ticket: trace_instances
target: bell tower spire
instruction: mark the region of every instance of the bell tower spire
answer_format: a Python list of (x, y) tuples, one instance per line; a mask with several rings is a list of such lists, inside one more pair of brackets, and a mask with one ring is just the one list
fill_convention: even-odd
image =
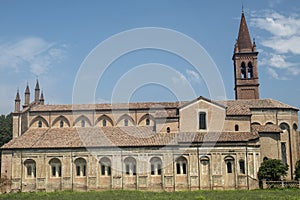
[(235, 79), (235, 96), (237, 100), (242, 99), (259, 99), (259, 89), (258, 72), (257, 57), (258, 53), (256, 50), (256, 45), (255, 40), (252, 44), (250, 35), (246, 21), (243, 9), (242, 12), (239, 30), (238, 37), (234, 47), (234, 53), (232, 59), (234, 63)]
[(37, 78), (35, 89), (35, 103), (39, 103), (40, 90), (39, 85), (38, 79)]

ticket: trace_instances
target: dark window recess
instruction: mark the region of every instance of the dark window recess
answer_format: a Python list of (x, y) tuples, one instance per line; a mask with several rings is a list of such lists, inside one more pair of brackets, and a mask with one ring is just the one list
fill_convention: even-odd
[(227, 165), (227, 173), (232, 173), (232, 164), (229, 160), (226, 165)]
[(200, 112), (199, 115), (199, 129), (203, 129), (202, 130), (206, 129), (206, 113), (204, 112)]
[(181, 174), (180, 165), (180, 163), (176, 163), (176, 168), (177, 174)]
[(287, 160), (286, 147), (286, 143), (282, 142), (281, 145), (281, 149), (282, 159), (282, 163), (285, 165), (287, 165)]
[(154, 175), (155, 173), (154, 165), (152, 163), (151, 165), (151, 175)]
[(244, 160), (240, 160), (239, 162), (240, 172), (241, 174), (245, 174), (245, 161)]
[(239, 131), (239, 125), (236, 124), (235, 127), (235, 131)]

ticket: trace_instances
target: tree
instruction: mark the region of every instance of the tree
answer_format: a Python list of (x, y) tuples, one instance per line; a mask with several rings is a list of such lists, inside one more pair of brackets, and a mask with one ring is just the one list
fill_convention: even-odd
[(284, 165), (281, 160), (273, 159), (266, 159), (268, 160), (264, 160), (260, 167), (258, 172), (258, 176), (259, 180), (265, 179), (268, 181), (278, 181), (283, 177), (287, 175), (288, 167), (289, 169), (288, 165)]
[(12, 139), (12, 114), (8, 114), (10, 115), (0, 115), (0, 146), (1, 146), (6, 143)]
[(295, 172), (295, 180), (300, 180), (300, 160), (298, 160), (296, 164), (295, 170), (294, 174)]

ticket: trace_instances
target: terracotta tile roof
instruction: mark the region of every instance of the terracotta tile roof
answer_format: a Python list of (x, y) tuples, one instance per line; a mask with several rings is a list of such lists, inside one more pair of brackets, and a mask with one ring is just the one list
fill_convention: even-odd
[[(157, 112), (157, 117), (167, 117), (165, 116), (173, 117), (177, 116), (176, 110), (182, 106), (190, 104), (189, 102), (183, 101), (181, 102), (149, 102), (135, 103), (103, 104), (97, 104), (67, 105), (37, 105), (32, 107), (31, 111), (35, 112), (44, 111), (69, 111), (76, 110), (80, 111), (95, 110), (113, 110), (132, 109), (136, 109), (147, 110), (152, 109), (161, 110)], [(247, 100), (236, 100), (218, 101), (214, 101), (208, 100), (204, 97), (200, 97), (190, 102), (194, 102), (198, 99), (203, 99), (221, 106), (226, 107), (226, 111), (227, 115), (251, 115), (251, 109), (264, 109), (262, 108), (271, 109), (279, 109), (277, 108), (285, 109), (289, 109), (298, 110), (298, 108), (293, 107), (276, 100), (269, 99)]]
[(91, 147), (128, 147), (176, 145), (183, 142), (210, 142), (214, 141), (223, 142), (230, 142), (245, 141), (258, 138), (257, 133), (241, 132), (225, 132), (220, 134), (212, 133), (154, 133), (151, 127), (108, 127), (98, 128), (34, 128), (30, 129), (21, 136), (12, 140), (1, 148), (4, 149), (11, 149), (13, 148), (20, 149), (28, 148), (32, 149), (43, 148), (68, 148)]
[(298, 111), (298, 108), (293, 107), (276, 100), (270, 99), (259, 99), (255, 100), (234, 100), (220, 101), (216, 101), (219, 103), (227, 107), (227, 115), (251, 115), (251, 109), (279, 109), (277, 108), (284, 109), (292, 109)]
[(31, 108), (31, 111), (62, 111), (83, 110), (104, 110), (121, 109), (119, 110), (126, 109), (161, 109), (176, 108), (182, 104), (182, 102), (140, 102), (136, 103), (121, 103), (111, 104), (107, 103), (101, 104), (78, 104), (74, 105), (70, 104), (62, 105), (38, 105)]
[(278, 133), (282, 132), (281, 128), (277, 125), (273, 124), (268, 124), (264, 125), (251, 125), (252, 132), (253, 131), (263, 133), (274, 133), (274, 132)]
[(179, 133), (178, 136), (178, 142), (192, 142), (190, 141), (197, 142), (243, 142), (259, 138), (258, 134), (254, 132), (223, 132), (219, 133), (215, 132), (199, 132), (195, 133)]

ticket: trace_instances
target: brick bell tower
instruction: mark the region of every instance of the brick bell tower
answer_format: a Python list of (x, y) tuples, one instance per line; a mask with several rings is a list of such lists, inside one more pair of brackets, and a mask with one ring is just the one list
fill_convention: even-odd
[(245, 99), (259, 99), (259, 87), (258, 72), (257, 57), (258, 53), (256, 50), (256, 46), (255, 41), (251, 42), (250, 34), (247, 25), (246, 21), (243, 10), (242, 13), (237, 41), (236, 41), (234, 49), (234, 53), (232, 59), (234, 63), (235, 81), (235, 96), (236, 100)]

